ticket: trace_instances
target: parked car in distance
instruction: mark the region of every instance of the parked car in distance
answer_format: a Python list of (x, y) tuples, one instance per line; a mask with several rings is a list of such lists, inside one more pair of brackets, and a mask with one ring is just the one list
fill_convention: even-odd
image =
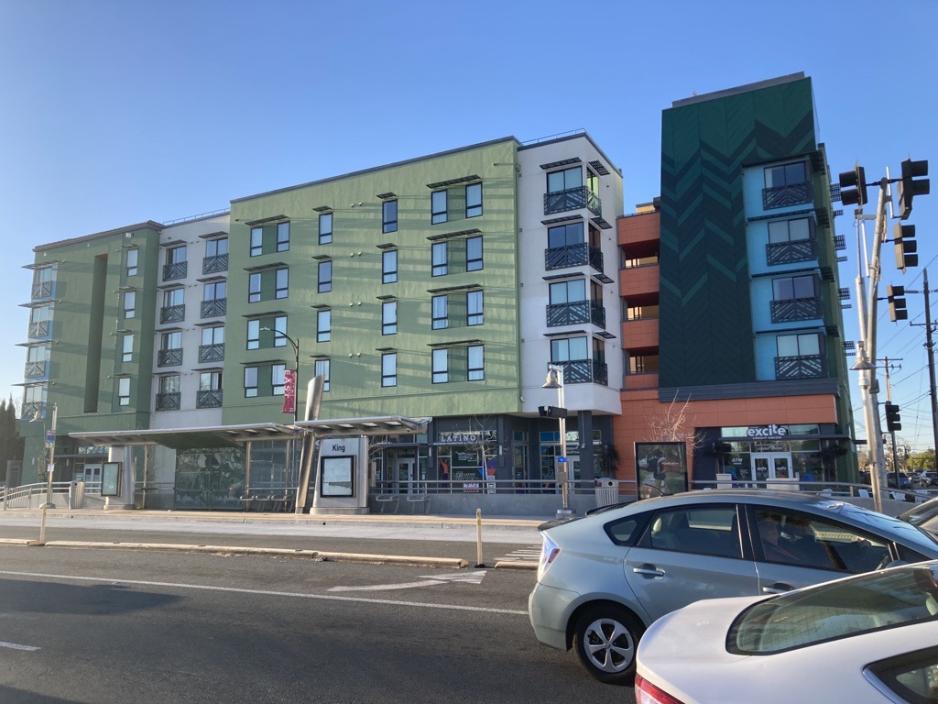
[(700, 601), (657, 620), (646, 632), (637, 654), (636, 701), (647, 704), (702, 704), (712, 702), (758, 702), (764, 704), (799, 702), (848, 702), (852, 704), (923, 703), (938, 701), (938, 561), (898, 567), (838, 580), (770, 597), (731, 598)]
[(938, 536), (938, 497), (919, 504), (899, 515), (898, 518), (933, 534)]
[(596, 679), (611, 683), (628, 682), (633, 672), (636, 646), (645, 630), (660, 617), (700, 599), (777, 593), (879, 568), (899, 561), (916, 562), (938, 558), (938, 539), (905, 522), (830, 498), (793, 492), (737, 489), (691, 492), (641, 501), (549, 527), (541, 532), (543, 543), (535, 587), (529, 597), (529, 616), (538, 641), (559, 649), (574, 649), (583, 665)]

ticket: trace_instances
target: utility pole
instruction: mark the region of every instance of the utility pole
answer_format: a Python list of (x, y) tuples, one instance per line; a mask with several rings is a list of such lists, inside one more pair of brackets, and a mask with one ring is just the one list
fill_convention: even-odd
[(936, 376), (934, 358), (934, 346), (930, 307), (930, 294), (928, 283), (927, 269), (923, 269), (924, 280), (923, 289), (925, 312), (926, 344), (928, 360), (932, 424), (934, 448), (938, 454), (938, 396), (936, 396)]
[[(894, 473), (897, 490), (900, 486), (899, 479), (899, 466), (898, 461), (895, 430), (890, 428), (890, 433)], [(889, 356), (884, 358), (884, 364), (886, 388), (886, 403), (892, 403), (892, 391), (890, 375), (891, 367)]]

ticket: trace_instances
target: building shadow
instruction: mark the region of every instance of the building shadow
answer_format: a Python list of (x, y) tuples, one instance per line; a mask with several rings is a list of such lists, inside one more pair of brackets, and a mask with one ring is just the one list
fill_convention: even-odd
[[(0, 597), (4, 611), (11, 613), (32, 613), (86, 615), (106, 615), (121, 614), (166, 606), (180, 600), (180, 596), (139, 591), (127, 586), (112, 584), (96, 584), (82, 585), (22, 580), (0, 580)], [(7, 699), (0, 695), (0, 702), (6, 704)]]

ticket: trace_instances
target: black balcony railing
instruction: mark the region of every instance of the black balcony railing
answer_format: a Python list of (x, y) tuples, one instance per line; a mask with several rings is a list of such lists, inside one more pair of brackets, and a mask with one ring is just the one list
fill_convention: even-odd
[(206, 300), (201, 302), (201, 317), (204, 318), (220, 317), (226, 315), (227, 302), (227, 298), (221, 298), (219, 299)]
[(803, 298), (773, 301), (771, 303), (771, 319), (773, 323), (809, 320), (821, 317), (820, 304), (819, 298)]
[(180, 304), (161, 308), (160, 315), (160, 322), (163, 323), (180, 322), (184, 321), (185, 315), (185, 304)]
[(159, 350), (157, 364), (159, 367), (174, 366), (178, 366), (182, 364), (183, 356), (183, 350), (180, 348), (173, 348), (171, 349), (167, 349)]
[(54, 285), (55, 281), (44, 281), (40, 282), (37, 282), (32, 285), (32, 299), (38, 299), (49, 298), (53, 295), (55, 286)]
[(553, 327), (591, 322), (600, 327), (605, 328), (605, 309), (601, 303), (586, 300), (569, 303), (547, 305), (547, 327)]
[(599, 272), (603, 272), (603, 255), (599, 248), (591, 247), (586, 243), (579, 243), (561, 247), (549, 248), (545, 250), (545, 270), (551, 270), (586, 265), (588, 264)]
[(562, 367), (563, 371), (563, 381), (564, 385), (582, 383), (597, 383), (605, 385), (608, 383), (608, 379), (607, 364), (596, 360), (585, 359), (583, 360), (575, 360), (560, 362), (551, 362), (552, 365)]
[(51, 325), (50, 321), (39, 321), (30, 323), (28, 333), (30, 338), (35, 339), (39, 339), (48, 338), (50, 335)]
[(37, 380), (46, 378), (48, 373), (48, 361), (45, 360), (41, 361), (27, 361), (25, 367), (25, 371), (24, 375), (26, 380)]
[(765, 210), (773, 209), (791, 206), (810, 202), (812, 198), (811, 187), (808, 182), (801, 183), (763, 189), (763, 205)]
[(544, 193), (544, 211), (545, 215), (579, 209), (586, 208), (596, 215), (601, 215), (601, 199), (595, 194), (588, 190), (587, 186), (581, 186), (566, 190)]
[(46, 416), (46, 410), (47, 404), (44, 402), (35, 402), (27, 402), (23, 404), (21, 412), (21, 419), (28, 421), (36, 419), (44, 419)]
[(606, 325), (605, 307), (600, 302), (591, 302), (590, 307), (590, 319), (593, 324), (605, 329)]
[(808, 261), (816, 258), (815, 243), (813, 239), (806, 239), (784, 242), (770, 243), (766, 244), (767, 262), (770, 265), (777, 265), (803, 261)]
[(224, 360), (224, 343), (215, 343), (217, 344), (200, 345), (198, 353), (198, 360), (200, 363), (213, 362), (219, 362)]
[(802, 356), (792, 356), (776, 357), (775, 362), (777, 380), (820, 378), (824, 376), (824, 364), (822, 355), (804, 355)]
[(202, 274), (209, 274), (225, 272), (228, 270), (228, 257), (227, 253), (222, 255), (211, 256), (203, 258), (202, 269)]
[(197, 408), (217, 408), (222, 406), (223, 398), (223, 394), (222, 390), (199, 390), (197, 393)]
[(163, 280), (165, 281), (181, 279), (186, 277), (187, 273), (187, 262), (178, 262), (164, 265), (163, 270)]
[(165, 393), (158, 393), (156, 396), (156, 410), (161, 411), (180, 410), (180, 392), (167, 392)]

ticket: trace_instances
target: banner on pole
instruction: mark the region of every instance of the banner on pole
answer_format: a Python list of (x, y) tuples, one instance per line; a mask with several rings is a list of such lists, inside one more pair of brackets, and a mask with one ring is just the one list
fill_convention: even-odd
[(284, 373), (284, 394), (282, 408), (282, 413), (294, 413), (296, 406), (297, 376), (296, 370), (288, 369)]

